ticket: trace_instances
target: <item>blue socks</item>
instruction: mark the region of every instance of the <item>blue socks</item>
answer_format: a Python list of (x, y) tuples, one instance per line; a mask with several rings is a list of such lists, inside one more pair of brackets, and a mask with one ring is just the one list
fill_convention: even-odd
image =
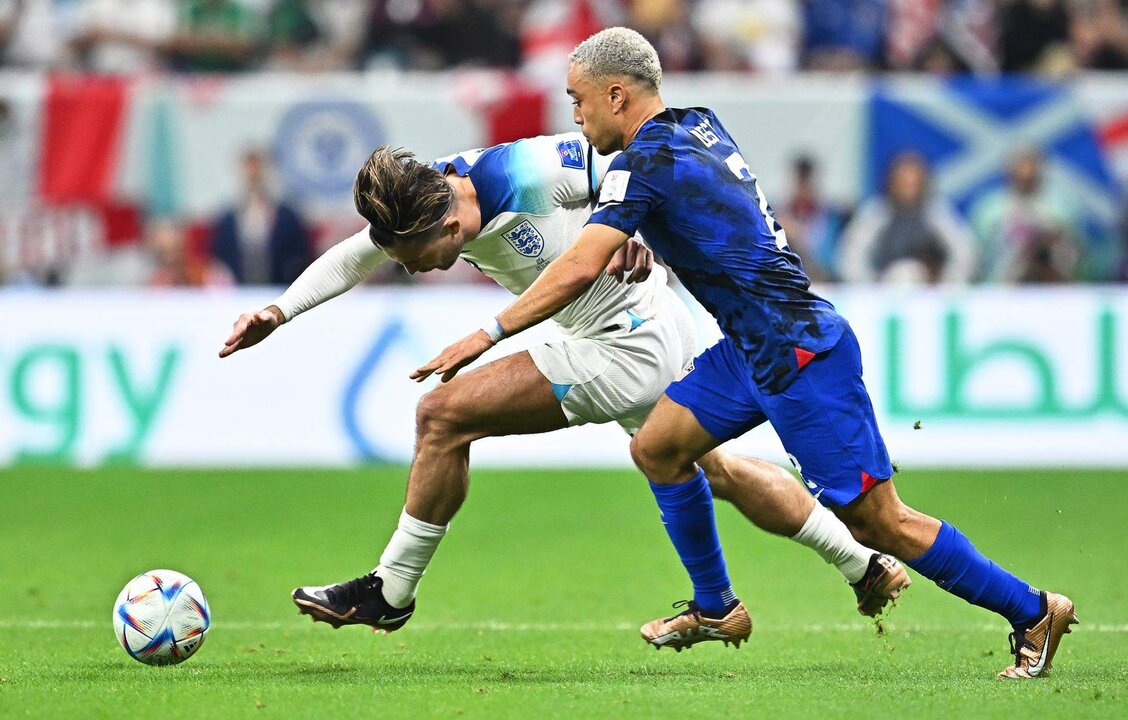
[(728, 576), (725, 562), (716, 527), (711, 491), (703, 471), (699, 472), (687, 483), (672, 485), (649, 484), (658, 504), (668, 534), (690, 576), (694, 590), (694, 603), (708, 616), (723, 616), (736, 599)]
[(980, 553), (970, 541), (952, 525), (944, 521), (934, 543), (923, 555), (907, 564), (920, 574), (932, 580), (941, 588), (971, 603), (1002, 615), (1017, 629), (1026, 629), (1041, 616), (1042, 611), (1039, 591), (1003, 569)]

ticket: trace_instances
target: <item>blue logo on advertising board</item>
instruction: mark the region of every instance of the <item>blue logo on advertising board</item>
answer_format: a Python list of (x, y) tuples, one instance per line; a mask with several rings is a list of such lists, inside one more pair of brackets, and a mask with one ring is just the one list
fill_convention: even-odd
[(275, 153), (282, 178), (288, 192), (323, 199), (335, 199), (349, 194), (358, 169), (365, 158), (383, 141), (384, 133), (376, 116), (363, 104), (350, 100), (318, 100), (295, 104), (281, 119), (275, 138)]

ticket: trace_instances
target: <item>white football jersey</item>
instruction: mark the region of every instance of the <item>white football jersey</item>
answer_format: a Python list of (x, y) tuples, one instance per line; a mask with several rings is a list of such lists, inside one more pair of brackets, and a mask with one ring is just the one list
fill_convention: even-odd
[[(577, 237), (590, 216), (601, 180), (614, 156), (600, 157), (579, 132), (519, 140), (511, 143), (461, 153), (437, 160), (431, 165), (439, 170), (469, 176), (476, 190), (483, 224), (476, 238), (466, 243), (460, 256), (513, 294), (522, 294), (551, 262), (561, 255)], [(566, 333), (583, 338), (625, 322), (636, 322), (653, 317), (657, 289), (664, 287), (667, 273), (656, 265), (647, 281), (627, 285), (603, 273), (587, 291), (553, 317)], [(389, 257), (369, 240), (367, 228), (329, 249), (295, 281), (277, 301), (287, 320), (353, 287)]]
[[(478, 236), (465, 244), (461, 257), (517, 296), (534, 282), (541, 272), (573, 243), (590, 216), (599, 185), (613, 156), (603, 157), (594, 152), (580, 132), (520, 140), (482, 150), (474, 150), (440, 159), (431, 164), (437, 169), (470, 177), (476, 190), (483, 222)], [(604, 274), (583, 295), (552, 318), (572, 336), (590, 336), (622, 319), (619, 315), (628, 310), (643, 319), (650, 317), (655, 288), (665, 285), (666, 273), (658, 266), (646, 282), (628, 285)]]

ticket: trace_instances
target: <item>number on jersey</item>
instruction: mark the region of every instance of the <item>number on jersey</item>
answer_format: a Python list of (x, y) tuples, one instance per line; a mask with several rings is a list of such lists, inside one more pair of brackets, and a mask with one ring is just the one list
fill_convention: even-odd
[(774, 237), (777, 249), (782, 250), (786, 249), (788, 245), (786, 234), (782, 226), (776, 219), (759, 184), (755, 175), (751, 173), (749, 166), (739, 152), (734, 152), (724, 159), (725, 164), (740, 181), (752, 183), (756, 193), (760, 210)]

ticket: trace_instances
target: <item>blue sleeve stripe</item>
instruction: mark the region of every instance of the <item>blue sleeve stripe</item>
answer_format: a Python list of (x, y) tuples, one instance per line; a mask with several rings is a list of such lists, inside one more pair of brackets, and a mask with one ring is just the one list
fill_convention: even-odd
[(513, 203), (513, 190), (507, 170), (512, 146), (507, 144), (493, 147), (484, 152), (478, 159), (469, 173), (478, 195), (482, 227), (486, 225)]

